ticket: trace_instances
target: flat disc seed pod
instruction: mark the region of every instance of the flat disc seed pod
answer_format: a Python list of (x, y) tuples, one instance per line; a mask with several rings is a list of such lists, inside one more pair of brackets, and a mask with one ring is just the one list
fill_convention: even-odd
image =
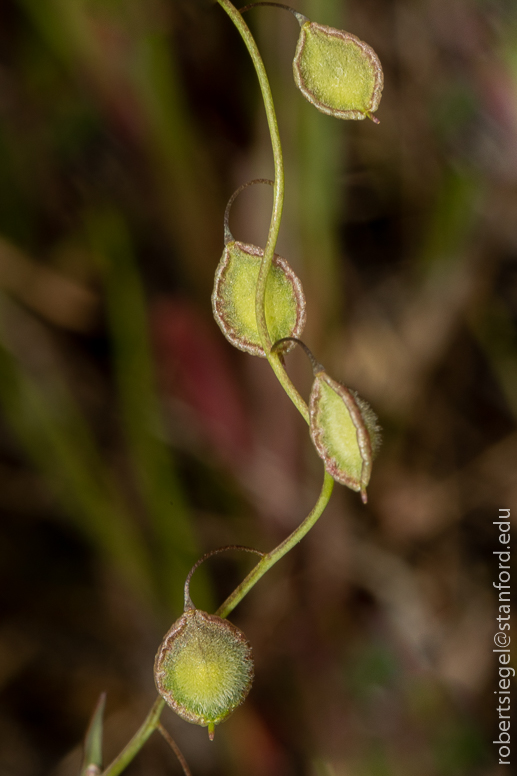
[(371, 114), (377, 110), (381, 97), (383, 85), (383, 73), (381, 64), (374, 50), (368, 45), (350, 33), (306, 20), (302, 25), (293, 64), (294, 79), (298, 87), (309, 101), (322, 112), (344, 119), (363, 119), (367, 117), (378, 122)]
[[(212, 302), (214, 317), (227, 339), (238, 348), (253, 355), (265, 357), (257, 327), (255, 307), (256, 290), (263, 251), (256, 246), (235, 241), (229, 241), (226, 246), (216, 271)], [(306, 314), (306, 305), (301, 283), (285, 259), (275, 254), (267, 279), (265, 305), (266, 320), (272, 341), (287, 337), (298, 337), (304, 329)], [(292, 343), (287, 343), (284, 353), (292, 347)]]
[(194, 608), (188, 610), (175, 622), (163, 641), (155, 660), (155, 680), (158, 691), (170, 707), (185, 720), (203, 726), (208, 726), (210, 738), (213, 737), (214, 726), (230, 715), (245, 699), (253, 682), (254, 671), (251, 647), (241, 631), (226, 620)]
[(263, 557), (263, 553), (255, 549), (238, 545), (231, 545), (208, 552), (194, 564), (187, 577), (184, 590), (185, 611), (183, 615), (174, 623), (162, 642), (155, 659), (154, 672), (156, 687), (167, 704), (180, 716), (188, 722), (208, 727), (209, 737), (213, 739), (215, 726), (231, 714), (245, 699), (250, 689), (254, 675), (254, 670), (251, 646), (238, 628), (223, 618), (196, 609), (190, 597), (189, 586), (193, 573), (206, 560), (214, 555), (231, 550), (245, 551)]
[(376, 421), (376, 417), (369, 405), (344, 386), (332, 379), (324, 372), (319, 372), (315, 378), (310, 397), (310, 431), (313, 442), (329, 473), (337, 481), (356, 491), (360, 491), (364, 503), (367, 499), (366, 490), (370, 478), (373, 457), (379, 444), (379, 431)]
[[(291, 343), (300, 345), (310, 360), (315, 378), (312, 387), (309, 404), (310, 434), (319, 456), (323, 459), (326, 471), (338, 482), (356, 491), (360, 491), (363, 502), (367, 502), (366, 488), (369, 483), (373, 459), (380, 445), (380, 428), (377, 423), (377, 417), (366, 401), (362, 399), (352, 390), (332, 379), (303, 342), (290, 338)], [(274, 343), (272, 350), (277, 352), (287, 344), (281, 340)]]

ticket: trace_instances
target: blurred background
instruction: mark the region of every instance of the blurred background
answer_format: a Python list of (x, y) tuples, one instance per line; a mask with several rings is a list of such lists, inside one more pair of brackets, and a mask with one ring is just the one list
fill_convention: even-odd
[[(181, 612), (183, 582), (190, 566), (203, 552), (232, 542), (270, 550), (302, 520), (317, 499), (323, 472), (302, 420), (279, 388), (266, 362), (231, 349), (210, 315), (213, 275), (222, 250), (224, 204), (241, 182), (274, 174), (269, 139), (254, 72), (240, 37), (220, 7), (205, 0), (0, 0), (0, 773), (4, 776), (71, 776), (79, 771), (82, 738), (100, 692), (107, 691), (105, 738), (106, 763), (128, 742), (154, 700), (152, 660), (164, 633)], [(517, 6), (514, 0), (291, 0), (310, 19), (352, 32), (375, 48), (384, 66), (385, 88), (378, 115), (381, 123), (339, 121), (315, 111), (293, 85), (291, 64), (299, 28), (291, 14), (265, 7), (247, 14), (271, 77), (286, 161), (285, 213), (278, 248), (303, 281), (309, 309), (304, 339), (333, 377), (358, 390), (378, 414), (384, 436), (365, 507), (357, 494), (337, 485), (330, 505), (310, 535), (262, 580), (231, 616), (255, 648), (256, 680), (247, 702), (208, 740), (206, 731), (163, 713), (195, 776), (453, 776), (499, 773), (495, 748), (494, 589), (497, 510), (517, 502)], [(254, 559), (230, 555), (211, 560), (196, 574), (191, 591), (196, 605), (213, 611), (247, 572)], [(271, 204), (271, 188), (256, 186), (239, 195), (230, 223), (235, 238), (264, 246)], [(166, 744), (155, 734), (126, 773), (159, 776), (180, 771)], [(309, 365), (299, 349), (287, 357), (287, 370), (306, 399), (312, 383)]]

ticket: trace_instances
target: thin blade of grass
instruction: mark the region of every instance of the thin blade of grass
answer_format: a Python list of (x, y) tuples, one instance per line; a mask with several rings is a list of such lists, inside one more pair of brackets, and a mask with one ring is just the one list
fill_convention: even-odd
[(102, 693), (94, 711), (85, 739), (84, 756), (82, 770), (81, 772), (82, 776), (94, 776), (101, 771), (102, 767), (103, 718), (105, 709), (106, 693)]
[(109, 479), (83, 419), (64, 386), (52, 402), (6, 347), (0, 342), (0, 399), (6, 418), (29, 458), (55, 488), (67, 515), (73, 520), (78, 528), (122, 574), (130, 586), (140, 595), (150, 595), (150, 563), (145, 546), (130, 516), (122, 505), (114, 485)]
[(144, 507), (153, 528), (155, 541), (154, 551), (159, 559), (158, 582), (162, 597), (176, 611), (182, 608), (182, 592), (184, 580), (196, 556), (196, 547), (186, 501), (171, 453), (162, 441), (163, 429), (154, 382), (154, 373), (151, 356), (144, 296), (138, 271), (134, 259), (130, 236), (120, 215), (113, 211), (93, 214), (87, 222), (93, 249), (101, 267), (101, 274), (104, 285), (108, 319), (114, 350), (114, 362), (124, 431), (130, 451), (135, 479), (138, 485)]

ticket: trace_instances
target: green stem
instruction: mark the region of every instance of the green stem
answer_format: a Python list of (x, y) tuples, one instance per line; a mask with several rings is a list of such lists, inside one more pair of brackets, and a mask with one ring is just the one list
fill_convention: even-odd
[[(243, 581), (230, 595), (215, 613), (224, 619), (248, 593), (264, 574), (302, 539), (318, 520), (327, 505), (333, 490), (334, 480), (326, 471), (319, 498), (314, 507), (305, 519), (285, 540), (269, 553), (264, 556)], [(143, 724), (124, 749), (106, 769), (102, 772), (101, 776), (118, 776), (133, 759), (153, 732), (160, 727), (160, 716), (166, 702), (160, 696), (155, 702)]]
[[(279, 354), (270, 351), (272, 346), (265, 315), (265, 299), (267, 278), (273, 259), (281, 221), (284, 193), (284, 175), (282, 151), (275, 110), (269, 83), (263, 62), (253, 37), (241, 15), (229, 0), (217, 0), (233, 22), (242, 37), (252, 59), (258, 78), (266, 112), (273, 152), (275, 173), (273, 206), (268, 236), (259, 274), (256, 296), (256, 318), (262, 346), (268, 360), (280, 383), (308, 424), (309, 422), (308, 407), (288, 377)], [(279, 546), (263, 557), (243, 581), (231, 594), (216, 612), (220, 617), (225, 618), (268, 570), (298, 543), (314, 525), (327, 505), (333, 490), (334, 480), (325, 472), (323, 484), (317, 503), (302, 523)], [(160, 729), (159, 721), (165, 702), (160, 696), (155, 702), (143, 724), (124, 749), (104, 772), (101, 776), (118, 776), (132, 760), (155, 729)]]
[(148, 715), (137, 732), (122, 751), (108, 767), (102, 772), (101, 776), (117, 776), (125, 769), (142, 747), (150, 736), (159, 725), (159, 721), (161, 713), (165, 705), (165, 701), (159, 696), (154, 703)]
[(229, 0), (217, 0), (234, 24), (243, 39), (253, 62), (258, 79), (265, 108), (273, 152), (275, 176), (273, 191), (273, 205), (269, 231), (259, 274), (256, 293), (256, 318), (262, 346), (268, 360), (280, 383), (308, 424), (309, 422), (309, 412), (306, 404), (289, 378), (278, 355), (270, 352), (272, 346), (265, 315), (265, 299), (267, 278), (273, 259), (282, 216), (284, 193), (284, 172), (282, 150), (276, 115), (268, 77), (256, 43), (241, 14)]
[(273, 550), (262, 558), (243, 581), (230, 595), (215, 613), (224, 619), (248, 593), (251, 589), (265, 573), (300, 541), (315, 524), (327, 505), (333, 490), (334, 480), (326, 471), (320, 495), (313, 509), (301, 524), (280, 544)]

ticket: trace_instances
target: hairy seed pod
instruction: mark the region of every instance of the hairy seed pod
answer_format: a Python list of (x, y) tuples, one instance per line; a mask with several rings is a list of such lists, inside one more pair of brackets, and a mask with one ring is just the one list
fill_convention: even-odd
[(372, 115), (377, 109), (381, 98), (383, 83), (383, 73), (381, 64), (375, 52), (372, 48), (352, 34), (306, 20), (302, 16), (300, 34), (293, 64), (294, 78), (297, 86), (311, 103), (322, 112), (344, 119), (363, 119), (367, 117), (378, 123)]
[(155, 681), (158, 691), (170, 707), (185, 720), (208, 728), (210, 738), (213, 738), (214, 726), (226, 718), (244, 701), (251, 687), (254, 671), (251, 646), (241, 631), (225, 619), (191, 607), (173, 625), (160, 647), (155, 660)]
[(369, 482), (373, 458), (377, 451), (380, 443), (380, 430), (377, 424), (377, 418), (367, 403), (354, 392), (332, 379), (323, 371), (317, 371), (310, 398), (310, 429), (311, 437), (318, 453), (323, 460), (327, 471), (335, 480), (356, 491), (360, 491), (364, 504), (367, 500), (366, 489)]
[[(226, 245), (221, 259), (216, 271), (212, 302), (214, 317), (226, 338), (236, 347), (250, 354), (265, 357), (257, 327), (255, 307), (256, 290), (261, 262), (264, 252), (256, 246), (231, 240)], [(304, 329), (306, 314), (306, 305), (301, 283), (286, 260), (275, 254), (267, 279), (265, 302), (265, 312), (267, 325), (272, 341), (287, 337), (298, 337)], [(292, 348), (292, 343), (287, 343), (283, 352)]]

